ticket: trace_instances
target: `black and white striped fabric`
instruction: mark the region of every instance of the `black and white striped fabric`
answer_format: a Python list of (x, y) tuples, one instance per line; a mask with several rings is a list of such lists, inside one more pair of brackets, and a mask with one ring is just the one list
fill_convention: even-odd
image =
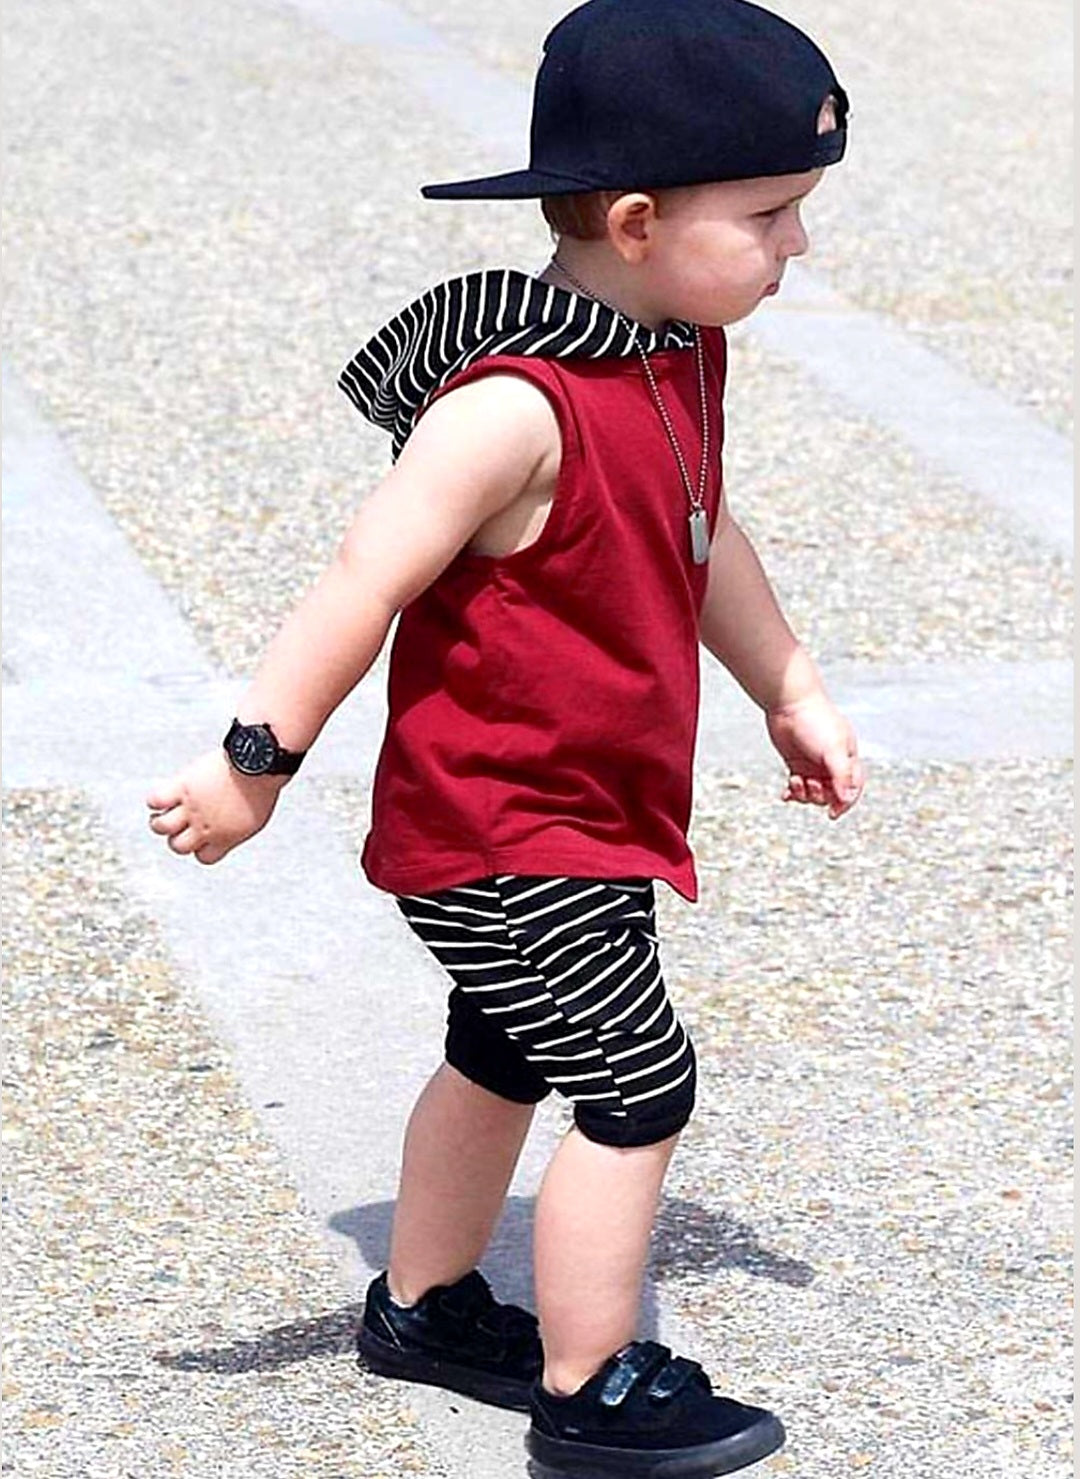
[(650, 353), (664, 349), (692, 349), (695, 330), (692, 324), (673, 320), (658, 331), (630, 321), (594, 299), (551, 285), (511, 268), (478, 272), (437, 285), (398, 313), (353, 356), (337, 382), (364, 417), (392, 433), (394, 459), (399, 455), (419, 413), (429, 397), (456, 375), (484, 356), (494, 354), (551, 358), (626, 357), (637, 353), (636, 343)]
[(495, 1024), (543, 1081), (574, 1103), (576, 1124), (589, 1138), (616, 1145), (652, 1144), (682, 1129), (693, 1107), (696, 1077), (693, 1048), (668, 999), (660, 966), (652, 879), (642, 878), (609, 880), (501, 875), (432, 893), (397, 898), (406, 920), (489, 1024)]

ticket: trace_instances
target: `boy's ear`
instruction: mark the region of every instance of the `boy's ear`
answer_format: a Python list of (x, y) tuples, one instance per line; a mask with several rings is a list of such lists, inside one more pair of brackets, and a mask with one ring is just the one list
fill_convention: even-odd
[(630, 192), (619, 195), (609, 208), (607, 215), (608, 236), (615, 249), (627, 262), (639, 262), (646, 252), (653, 224), (657, 215), (657, 203), (654, 195), (642, 192)]

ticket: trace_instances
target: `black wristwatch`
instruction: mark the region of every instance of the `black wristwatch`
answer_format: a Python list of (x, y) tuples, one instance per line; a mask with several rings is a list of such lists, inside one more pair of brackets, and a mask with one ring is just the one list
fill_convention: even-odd
[(223, 742), (226, 755), (234, 768), (245, 776), (296, 774), (307, 751), (288, 751), (281, 747), (269, 724), (243, 725), (235, 718)]

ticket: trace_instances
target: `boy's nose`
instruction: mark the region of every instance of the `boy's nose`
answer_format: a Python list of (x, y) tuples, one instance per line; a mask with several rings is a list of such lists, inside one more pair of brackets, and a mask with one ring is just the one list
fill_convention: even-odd
[(785, 243), (784, 257), (796, 257), (805, 254), (808, 249), (809, 241), (807, 233), (801, 221), (797, 217), (794, 222), (789, 236)]

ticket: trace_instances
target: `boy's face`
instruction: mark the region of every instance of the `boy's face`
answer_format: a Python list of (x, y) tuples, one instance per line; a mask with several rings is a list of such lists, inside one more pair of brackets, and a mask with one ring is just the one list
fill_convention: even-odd
[(660, 315), (710, 326), (727, 325), (748, 316), (763, 299), (778, 290), (788, 259), (805, 253), (809, 242), (800, 217), (800, 204), (822, 179), (824, 169), (806, 173), (703, 185), (665, 192), (661, 208), (650, 224), (650, 246), (644, 266), (648, 294)]

